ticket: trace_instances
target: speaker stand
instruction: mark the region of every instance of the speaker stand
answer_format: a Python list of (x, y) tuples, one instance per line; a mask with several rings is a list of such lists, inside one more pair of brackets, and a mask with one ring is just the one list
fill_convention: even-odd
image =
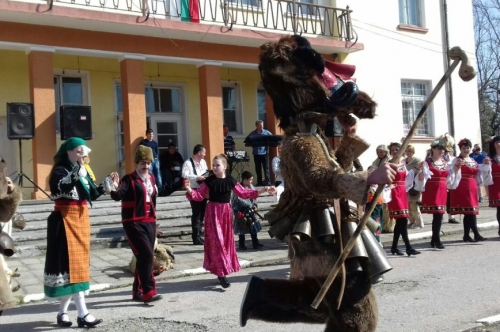
[(42, 192), (50, 199), (50, 195), (46, 192), (33, 181), (23, 172), (22, 153), (22, 141), (23, 140), (19, 139), (19, 146), (20, 166), (20, 170), (18, 174), (16, 176), (13, 181), (13, 183), (17, 183), (19, 187), (23, 188), (23, 178), (24, 178), (30, 182), (33, 186), (37, 188)]

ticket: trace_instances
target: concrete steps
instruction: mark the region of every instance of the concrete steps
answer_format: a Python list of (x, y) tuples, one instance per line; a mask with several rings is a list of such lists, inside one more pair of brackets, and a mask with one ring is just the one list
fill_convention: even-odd
[[(27, 200), (22, 203), (18, 210), (24, 217), (27, 223), (26, 228), (22, 231), (13, 229), (13, 238), (16, 244), (16, 257), (31, 257), (44, 254), (46, 247), (46, 235), (47, 218), (54, 208), (53, 202), (46, 200)], [(91, 223), (91, 250), (115, 247), (120, 247), (127, 243), (125, 237), (121, 223), (121, 215), (120, 202), (116, 202), (105, 196), (94, 202), (90, 209)], [(160, 197), (157, 201), (157, 223), (164, 239), (168, 244), (168, 238), (185, 239), (190, 241), (192, 232), (190, 220), (191, 212), (190, 204), (185, 197), (184, 192), (180, 191), (168, 197)], [(259, 199), (259, 205), (260, 213), (263, 214), (270, 210), (270, 206), (275, 203), (275, 197), (263, 194)], [(269, 226), (267, 222), (262, 221), (263, 231), (266, 232)]]

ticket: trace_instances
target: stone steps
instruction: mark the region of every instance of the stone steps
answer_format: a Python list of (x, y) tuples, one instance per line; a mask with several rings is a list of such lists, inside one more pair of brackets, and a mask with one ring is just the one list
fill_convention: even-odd
[[(18, 212), (22, 213), (27, 223), (26, 228), (22, 231), (14, 229), (12, 236), (16, 244), (16, 257), (31, 257), (44, 254), (46, 246), (46, 235), (47, 217), (53, 210), (53, 202), (46, 200), (38, 200), (36, 201), (24, 201), (18, 209)], [(91, 250), (114, 247), (121, 247), (126, 241), (121, 223), (121, 215), (120, 202), (113, 201), (108, 197), (103, 197), (93, 203), (93, 207), (89, 209), (91, 218)], [(179, 192), (167, 197), (159, 197), (157, 203), (157, 222), (159, 230), (163, 233), (162, 237), (168, 244), (168, 238), (173, 238), (191, 240), (191, 224), (190, 220), (191, 212), (190, 205), (183, 193)], [(260, 213), (263, 214), (270, 210), (270, 206), (275, 203), (275, 197), (264, 195), (259, 198), (259, 205)], [(269, 226), (267, 221), (262, 221), (263, 231), (267, 231)]]

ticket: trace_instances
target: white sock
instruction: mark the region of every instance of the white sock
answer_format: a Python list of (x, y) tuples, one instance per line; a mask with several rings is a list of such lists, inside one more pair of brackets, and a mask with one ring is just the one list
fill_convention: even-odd
[[(61, 316), (62, 321), (69, 321), (69, 318), (67, 314), (68, 309), (69, 305), (71, 301), (71, 295), (63, 297), (60, 298), (60, 302), (59, 315), (62, 315), (62, 317)], [(64, 315), (62, 314), (66, 314), (67, 315)]]
[[(89, 313), (86, 306), (85, 302), (84, 293), (80, 291), (72, 296), (76, 306), (78, 313), (78, 317), (83, 318)], [(85, 318), (86, 321), (93, 321), (93, 320), (90, 316), (92, 315), (90, 315)]]

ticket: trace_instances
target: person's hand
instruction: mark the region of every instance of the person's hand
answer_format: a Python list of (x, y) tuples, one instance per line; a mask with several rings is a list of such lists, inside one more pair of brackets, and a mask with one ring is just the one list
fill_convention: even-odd
[(276, 193), (276, 188), (273, 186), (269, 187), (268, 186), (266, 192), (271, 195), (275, 195)]
[(119, 176), (117, 172), (112, 172), (110, 175), (111, 182), (117, 187), (118, 187), (119, 183)]
[(394, 180), (396, 175), (397, 165), (393, 163), (385, 163), (380, 166), (370, 173), (367, 179), (367, 184), (369, 185), (376, 184), (380, 185), (387, 184), (391, 184)]
[(460, 159), (456, 159), (458, 160), (456, 161), (454, 166), (456, 170), (459, 170), (465, 163), (463, 159), (459, 158)]
[(203, 181), (207, 178), (203, 176), (199, 176), (195, 179), (198, 181)]
[(491, 159), (489, 157), (485, 157), (487, 158), (484, 158), (483, 163), (487, 165), (491, 164)]
[(9, 195), (13, 193), (14, 189), (14, 185), (12, 181), (9, 177), (6, 177), (7, 187), (7, 194), (9, 194)]
[(346, 135), (352, 137), (354, 137), (356, 134), (358, 120), (357, 117), (356, 117), (351, 114), (344, 114), (346, 115), (341, 115), (337, 116), (337, 118), (342, 126)]

